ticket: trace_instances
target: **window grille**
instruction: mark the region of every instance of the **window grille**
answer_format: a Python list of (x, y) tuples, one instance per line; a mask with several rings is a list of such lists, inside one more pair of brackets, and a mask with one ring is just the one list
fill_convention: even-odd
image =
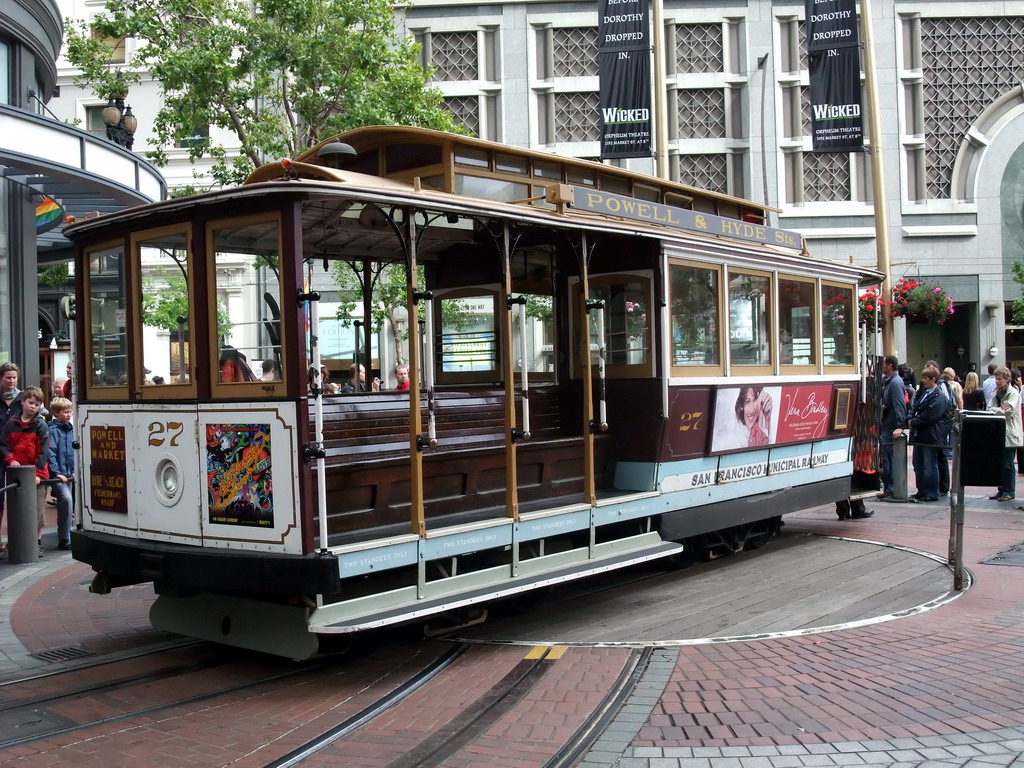
[(462, 124), (476, 135), (480, 135), (480, 110), (479, 97), (474, 95), (461, 97), (445, 97), (442, 104), (451, 114), (456, 124)]
[(709, 73), (724, 72), (724, 52), (722, 26), (718, 24), (679, 24), (675, 30), (675, 42), (676, 72), (681, 73)]
[(434, 81), (473, 81), (479, 79), (479, 72), (477, 42), (477, 34), (474, 30), (468, 32), (432, 33), (430, 38), (431, 52), (431, 63), (434, 68)]
[(850, 156), (845, 153), (824, 153), (806, 152), (803, 156), (803, 170), (804, 196), (807, 201), (834, 202), (851, 200)]
[(554, 93), (554, 108), (555, 142), (570, 142), (598, 141), (600, 137), (599, 114), (599, 94), (595, 92), (579, 92), (575, 93)]
[(929, 199), (947, 199), (951, 196), (953, 167), (961, 145), (969, 128), (989, 105), (1001, 95), (1020, 84), (1022, 72), (1019, 64), (1024, 58), (1024, 18), (1017, 16), (988, 18), (922, 18), (920, 22), (924, 105), (926, 188)]
[(598, 76), (597, 51), (597, 30), (593, 27), (583, 27), (581, 28), (556, 28), (552, 30), (554, 59), (554, 77)]
[(696, 155), (677, 155), (677, 170), (676, 177), (681, 184), (718, 193), (728, 194), (728, 163), (726, 154), (700, 154)]
[(679, 137), (683, 139), (706, 138), (726, 138), (726, 121), (725, 92), (721, 89), (686, 89), (677, 91), (677, 110)]

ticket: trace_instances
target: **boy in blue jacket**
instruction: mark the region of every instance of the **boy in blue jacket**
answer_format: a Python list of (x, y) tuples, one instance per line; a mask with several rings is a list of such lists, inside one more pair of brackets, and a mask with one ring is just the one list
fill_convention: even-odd
[(50, 411), (52, 415), (50, 426), (49, 457), (49, 466), (51, 477), (61, 481), (52, 487), (51, 492), (56, 502), (57, 515), (58, 550), (67, 550), (71, 549), (70, 534), (73, 511), (73, 496), (75, 473), (75, 460), (73, 447), (72, 404), (70, 400), (59, 397), (51, 400)]

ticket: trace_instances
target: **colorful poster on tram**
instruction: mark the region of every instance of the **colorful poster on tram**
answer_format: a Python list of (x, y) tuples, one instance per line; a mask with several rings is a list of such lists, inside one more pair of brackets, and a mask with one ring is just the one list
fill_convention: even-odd
[(820, 385), (807, 384), (768, 387), (752, 386), (719, 388), (716, 397), (711, 452), (722, 452), (821, 439), (827, 435), (832, 387), (828, 384)]
[(246, 526), (273, 527), (273, 499), (271, 469), (270, 424), (207, 424), (206, 429), (206, 458), (210, 523)]

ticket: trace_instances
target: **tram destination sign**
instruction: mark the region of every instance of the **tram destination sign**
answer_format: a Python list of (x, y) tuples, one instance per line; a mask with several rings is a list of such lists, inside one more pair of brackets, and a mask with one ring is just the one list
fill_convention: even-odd
[(587, 188), (572, 187), (570, 207), (591, 212), (663, 225), (681, 230), (797, 249), (803, 246), (802, 236), (796, 232), (695, 211)]

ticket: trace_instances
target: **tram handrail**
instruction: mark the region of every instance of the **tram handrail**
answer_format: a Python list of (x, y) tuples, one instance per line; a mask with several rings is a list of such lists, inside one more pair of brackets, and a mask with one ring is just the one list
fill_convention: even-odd
[(427, 398), (427, 437), (430, 445), (436, 445), (435, 397), (434, 338), (434, 320), (433, 313), (428, 305), (424, 320), (424, 332), (425, 338), (423, 360), (424, 381)]
[[(309, 304), (310, 320), (310, 333), (312, 360), (312, 377), (314, 397), (314, 439), (318, 447), (322, 446), (324, 441), (323, 388), (319, 339), (319, 294), (311, 292), (306, 297)], [(317, 497), (320, 549), (325, 551), (328, 546), (328, 537), (326, 491), (326, 468), (324, 451), (320, 450), (316, 452), (317, 486)]]
[(528, 371), (529, 364), (528, 355), (527, 330), (527, 318), (525, 297), (519, 297), (523, 300), (518, 304), (517, 311), (520, 328), (520, 366), (522, 401), (522, 435), (524, 439), (529, 439), (531, 433), (530, 418)]
[(598, 376), (599, 380), (598, 421), (598, 428), (601, 432), (607, 429), (606, 395), (606, 348), (604, 313), (604, 302), (597, 302), (597, 325), (598, 347)]

